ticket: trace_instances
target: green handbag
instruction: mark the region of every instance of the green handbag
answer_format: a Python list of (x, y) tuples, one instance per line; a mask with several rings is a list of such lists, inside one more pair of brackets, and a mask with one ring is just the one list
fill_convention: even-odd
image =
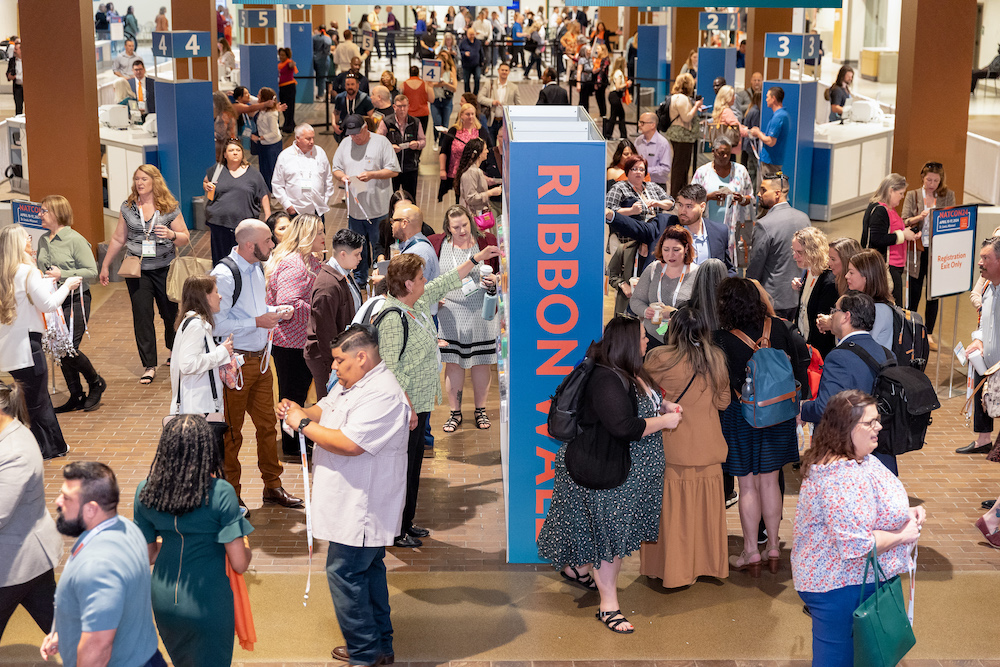
[[(867, 559), (858, 608), (853, 612), (854, 667), (891, 667), (898, 664), (916, 642), (912, 627), (906, 615), (900, 578), (896, 575), (892, 579), (879, 583), (886, 578), (878, 563), (874, 545)], [(876, 573), (876, 592), (866, 601), (863, 594), (870, 566)]]

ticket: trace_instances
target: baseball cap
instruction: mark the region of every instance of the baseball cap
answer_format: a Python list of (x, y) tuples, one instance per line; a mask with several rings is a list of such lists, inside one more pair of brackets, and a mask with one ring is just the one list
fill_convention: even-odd
[(354, 114), (347, 117), (344, 122), (342, 127), (346, 136), (351, 136), (359, 134), (362, 128), (366, 125), (361, 115)]

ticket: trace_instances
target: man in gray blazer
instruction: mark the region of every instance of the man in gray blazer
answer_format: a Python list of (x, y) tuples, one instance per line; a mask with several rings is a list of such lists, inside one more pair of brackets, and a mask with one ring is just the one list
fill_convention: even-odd
[(759, 199), (762, 210), (766, 211), (766, 215), (757, 221), (754, 227), (746, 277), (759, 281), (770, 297), (777, 315), (790, 321), (794, 321), (798, 302), (798, 294), (792, 287), (792, 279), (799, 276), (803, 270), (798, 268), (792, 256), (791, 242), (795, 233), (811, 224), (807, 214), (791, 207), (787, 200), (789, 189), (789, 180), (784, 175), (762, 180)]
[(54, 569), (63, 555), (63, 541), (46, 506), (42, 458), (38, 443), (30, 431), (17, 417), (27, 419), (21, 391), (15, 384), (0, 383), (0, 637), (17, 606), (22, 605), (46, 634), (52, 629), (56, 586)]

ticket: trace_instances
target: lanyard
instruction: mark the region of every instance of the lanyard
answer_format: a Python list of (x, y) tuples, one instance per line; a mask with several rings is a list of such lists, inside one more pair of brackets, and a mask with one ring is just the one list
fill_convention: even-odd
[[(676, 307), (676, 303), (680, 288), (688, 269), (688, 265), (684, 265), (681, 276), (679, 278), (673, 294), (672, 302), (671, 306)], [(657, 286), (657, 300), (659, 303), (663, 303), (662, 298), (662, 281), (665, 274), (666, 264), (664, 261), (660, 277)]]
[(116, 525), (121, 518), (117, 515), (106, 520), (95, 527), (87, 534), (73, 550), (70, 557), (71, 559), (77, 555), (93, 538), (101, 532)]
[(146, 239), (148, 241), (158, 221), (159, 215), (159, 211), (155, 209), (153, 215), (150, 219), (150, 225), (148, 230), (146, 230), (145, 221), (142, 216), (142, 210), (141, 205), (138, 208), (140, 221), (143, 232)]
[[(83, 287), (83, 283), (79, 286), (80, 294), (80, 309), (86, 333), (89, 339), (90, 337), (89, 331), (83, 299), (84, 290)], [(75, 336), (75, 307), (72, 306), (72, 292), (69, 297), (71, 301), (69, 330), (70, 336)]]
[(916, 541), (907, 546), (907, 567), (909, 575), (909, 581), (910, 591), (907, 614), (909, 621), (912, 627), (914, 616), (914, 608), (915, 580), (917, 565), (918, 546)]
[(307, 581), (304, 596), (303, 606), (306, 606), (308, 601), (311, 583), (311, 567), (313, 551), (313, 534), (311, 508), (309, 476), (305, 438), (300, 429), (298, 434), (305, 492), (304, 498), (309, 566), (307, 573)]

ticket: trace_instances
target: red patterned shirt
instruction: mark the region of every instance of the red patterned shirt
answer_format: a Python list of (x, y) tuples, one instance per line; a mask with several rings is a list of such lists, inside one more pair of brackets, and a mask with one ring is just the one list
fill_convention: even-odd
[(310, 310), (310, 297), (315, 279), (322, 263), (312, 255), (305, 258), (297, 252), (284, 256), (268, 279), (266, 287), (266, 303), (271, 306), (290, 305), (294, 307), (293, 317), (289, 320), (281, 320), (274, 331), (273, 344), (280, 347), (304, 349), (307, 339), (307, 327)]

